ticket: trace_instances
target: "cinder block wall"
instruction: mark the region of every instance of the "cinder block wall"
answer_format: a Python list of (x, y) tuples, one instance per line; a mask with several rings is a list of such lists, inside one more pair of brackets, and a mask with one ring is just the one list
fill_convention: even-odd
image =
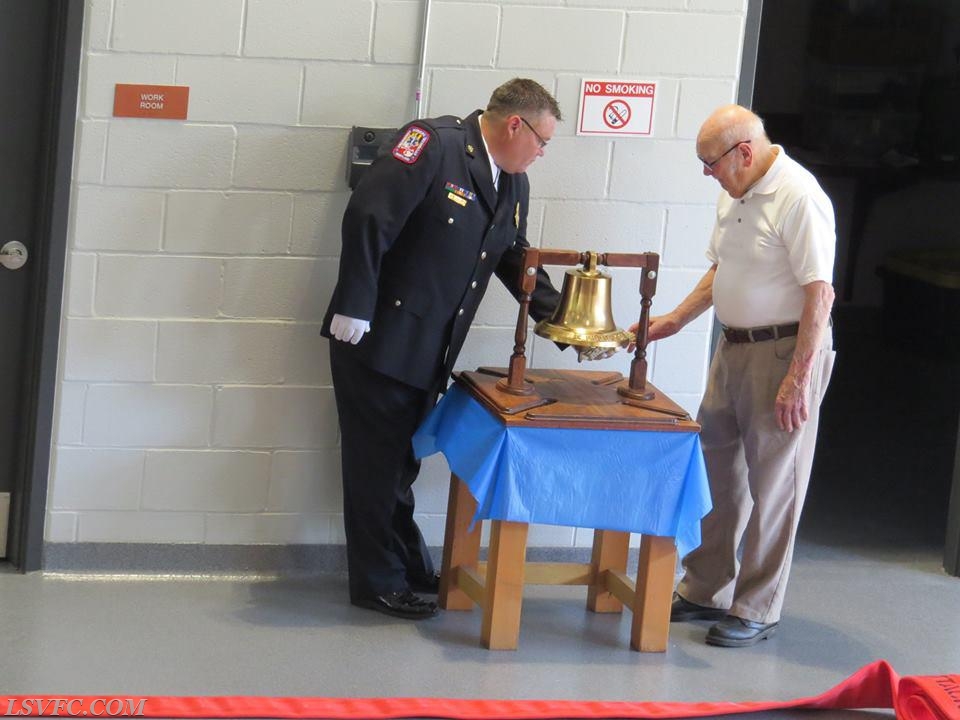
[[(423, 3), (397, 0), (87, 0), (58, 404), (46, 536), (53, 543), (342, 544), (338, 436), (326, 346), (317, 329), (336, 276), (340, 220), (348, 195), (344, 177), (349, 126), (396, 126), (413, 117)], [(513, 76), (531, 76), (556, 93), (567, 119), (530, 173), (533, 193), (529, 240), (535, 245), (583, 249), (661, 252), (663, 265), (654, 310), (671, 308), (700, 277), (717, 188), (701, 175), (692, 140), (709, 110), (735, 97), (747, 0), (472, 0), (432, 4), (425, 114), (466, 114), (484, 104), (494, 86)], [(640, 139), (581, 138), (574, 135), (580, 81), (584, 76), (658, 81), (654, 138)], [(694, 410), (705, 378), (710, 319), (704, 318), (652, 352), (654, 383)], [(506, 364), (517, 307), (503, 288), (491, 287), (459, 365)], [(112, 118), (115, 83), (189, 85), (187, 121)], [(441, 544), (448, 472), (442, 458), (432, 458), (417, 488), (420, 517), (430, 543)], [(614, 308), (621, 326), (638, 315), (637, 275), (616, 269)], [(590, 543), (590, 532), (541, 527), (532, 529), (530, 544), (567, 547)], [(533, 366), (573, 367), (575, 358), (537, 340), (531, 348)], [(627, 356), (603, 363), (603, 368), (627, 369)]]

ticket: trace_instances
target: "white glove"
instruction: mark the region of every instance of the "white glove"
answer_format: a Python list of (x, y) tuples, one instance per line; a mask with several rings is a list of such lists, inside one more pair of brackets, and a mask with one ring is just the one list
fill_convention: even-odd
[(608, 358), (615, 354), (619, 348), (585, 347), (577, 347), (578, 358), (578, 362), (600, 360)]
[(370, 330), (370, 325), (369, 321), (354, 318), (338, 314), (334, 314), (331, 320), (330, 327), (330, 332), (336, 339), (356, 345), (362, 338), (363, 334)]

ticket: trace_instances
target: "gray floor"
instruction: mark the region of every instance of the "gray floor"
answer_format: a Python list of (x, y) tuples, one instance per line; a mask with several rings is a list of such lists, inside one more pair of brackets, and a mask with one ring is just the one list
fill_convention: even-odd
[(902, 674), (938, 674), (960, 670), (960, 580), (943, 574), (936, 549), (897, 552), (890, 549), (836, 548), (805, 541), (799, 550), (781, 633), (751, 649), (718, 649), (703, 644), (706, 623), (674, 624), (666, 654), (641, 654), (628, 650), (629, 618), (586, 613), (583, 588), (531, 587), (526, 592), (519, 650), (495, 653), (478, 647), (479, 613), (448, 612), (425, 623), (395, 620), (347, 605), (345, 579), (338, 575), (267, 581), (246, 579), (97, 577), (76, 575), (0, 574), (0, 632), (6, 650), (0, 654), (0, 686), (9, 693), (118, 693), (166, 695), (417, 696), (618, 700), (724, 700), (783, 699), (819, 693), (874, 659), (885, 658)]

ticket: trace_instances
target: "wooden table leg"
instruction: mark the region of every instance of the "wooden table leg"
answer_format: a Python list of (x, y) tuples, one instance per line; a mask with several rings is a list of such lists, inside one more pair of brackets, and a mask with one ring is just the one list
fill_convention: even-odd
[(474, 603), (457, 585), (456, 571), (457, 567), (477, 568), (481, 538), (482, 521), (478, 521), (470, 531), (470, 523), (476, 511), (476, 502), (470, 493), (467, 485), (454, 474), (451, 474), (438, 600), (440, 607), (447, 610), (472, 610)]
[(494, 520), (491, 527), (491, 537), (485, 584), (481, 638), (482, 646), (491, 649), (516, 649), (518, 645), (524, 576), (525, 555), (528, 527), (526, 523)]
[(603, 574), (608, 570), (626, 571), (628, 558), (630, 533), (626, 532), (603, 530), (595, 530), (591, 563), (595, 580), (588, 588), (587, 609), (598, 613), (614, 613), (622, 611), (623, 605), (605, 586)]
[(641, 543), (633, 611), (633, 619), (631, 633), (631, 648), (643, 652), (666, 652), (670, 620), (670, 610), (676, 561), (676, 551), (673, 538), (645, 535), (641, 539)]

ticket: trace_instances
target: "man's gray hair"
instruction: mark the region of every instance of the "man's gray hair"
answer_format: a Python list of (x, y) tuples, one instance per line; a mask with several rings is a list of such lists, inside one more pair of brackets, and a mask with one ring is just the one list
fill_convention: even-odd
[(514, 114), (536, 116), (547, 112), (557, 120), (562, 120), (560, 107), (555, 99), (545, 88), (535, 81), (527, 78), (515, 78), (503, 84), (494, 90), (487, 106), (486, 112), (499, 117), (505, 117)]

